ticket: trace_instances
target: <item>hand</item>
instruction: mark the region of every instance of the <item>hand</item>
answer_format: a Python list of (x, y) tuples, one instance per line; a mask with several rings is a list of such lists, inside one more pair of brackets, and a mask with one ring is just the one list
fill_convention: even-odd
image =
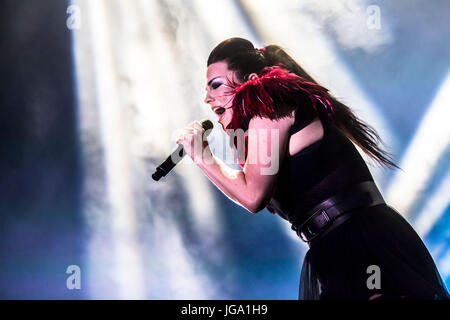
[(205, 131), (200, 122), (194, 121), (187, 126), (180, 135), (175, 143), (183, 145), (184, 150), (187, 155), (196, 163), (201, 163), (208, 159), (212, 156), (207, 139), (202, 137)]

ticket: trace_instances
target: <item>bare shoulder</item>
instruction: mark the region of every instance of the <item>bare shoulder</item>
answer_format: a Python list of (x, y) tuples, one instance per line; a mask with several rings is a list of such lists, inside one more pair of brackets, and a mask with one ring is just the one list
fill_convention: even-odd
[[(290, 156), (294, 155), (310, 145), (316, 142), (322, 138), (324, 133), (322, 124), (319, 118), (317, 117), (309, 124), (305, 127), (297, 132), (289, 136), (290, 129), (295, 121), (295, 109), (290, 116), (274, 120), (264, 117), (254, 117), (250, 120), (249, 127), (253, 132), (264, 133), (268, 130), (276, 130), (278, 133), (279, 142), (281, 147), (279, 151), (283, 154), (284, 152), (283, 145), (287, 143), (288, 152)], [(264, 140), (265, 135), (263, 134), (262, 136)]]
[(290, 136), (289, 143), (289, 155), (293, 156), (301, 151), (305, 148), (309, 146), (323, 138), (324, 133), (324, 129), (321, 121), (317, 116), (312, 122), (302, 129)]

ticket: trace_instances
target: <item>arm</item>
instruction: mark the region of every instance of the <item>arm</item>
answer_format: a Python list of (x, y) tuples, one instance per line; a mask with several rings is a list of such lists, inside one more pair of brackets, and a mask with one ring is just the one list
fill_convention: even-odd
[(247, 184), (245, 179), (245, 175), (243, 171), (234, 169), (227, 165), (219, 158), (211, 154), (210, 160), (196, 163), (199, 167), (215, 186), (236, 203), (242, 206), (252, 213), (252, 204), (248, 193)]
[(197, 164), (209, 179), (226, 195), (231, 199), (253, 213), (260, 212), (269, 202), (277, 182), (279, 167), (283, 160), (287, 147), (289, 136), (289, 129), (293, 122), (293, 119), (287, 117), (276, 120), (271, 120), (267, 118), (254, 117), (250, 120), (248, 134), (248, 155), (243, 170), (237, 170), (230, 167), (209, 152), (210, 156), (207, 161), (196, 161)]

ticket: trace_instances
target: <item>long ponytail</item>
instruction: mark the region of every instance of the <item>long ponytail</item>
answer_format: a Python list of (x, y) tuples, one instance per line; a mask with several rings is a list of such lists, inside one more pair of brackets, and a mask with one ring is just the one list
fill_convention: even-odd
[[(352, 141), (357, 145), (371, 158), (381, 165), (399, 168), (394, 162), (390, 153), (382, 149), (379, 145), (383, 144), (382, 140), (374, 128), (357, 117), (353, 111), (347, 106), (339, 101), (329, 93), (326, 93), (333, 107), (333, 115), (330, 120)], [(268, 65), (277, 65), (282, 66), (291, 72), (313, 83), (318, 84), (298, 63), (279, 46), (275, 45), (269, 45), (264, 48), (264, 55)]]

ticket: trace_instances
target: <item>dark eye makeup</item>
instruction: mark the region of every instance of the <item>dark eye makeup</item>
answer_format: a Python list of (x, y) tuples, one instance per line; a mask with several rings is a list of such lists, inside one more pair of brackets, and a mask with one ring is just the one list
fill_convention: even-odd
[(213, 82), (211, 86), (213, 89), (216, 89), (222, 85), (222, 83), (220, 82)]

